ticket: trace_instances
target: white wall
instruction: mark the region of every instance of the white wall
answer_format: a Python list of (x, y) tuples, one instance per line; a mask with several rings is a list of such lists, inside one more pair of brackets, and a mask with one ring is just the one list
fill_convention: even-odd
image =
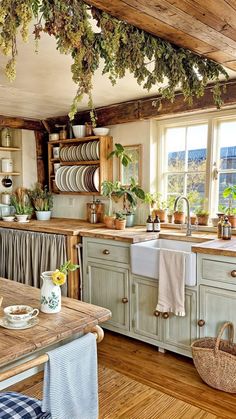
[[(142, 187), (145, 191), (149, 191), (150, 187), (150, 181), (152, 177), (153, 165), (151, 169), (150, 158), (150, 138), (153, 134), (153, 126), (151, 121), (140, 121), (136, 122), (110, 126), (110, 134), (113, 138), (113, 143), (120, 143), (123, 145), (142, 144)], [(61, 195), (54, 195), (54, 201), (53, 216), (86, 219), (86, 203), (92, 201), (92, 197), (87, 196)], [(148, 209), (146, 205), (141, 205), (136, 212), (136, 224), (143, 223), (147, 217)], [(114, 169), (113, 170), (114, 180), (118, 178), (118, 163), (117, 159), (114, 159), (113, 164)], [(106, 203), (103, 197), (100, 198), (102, 202)], [(153, 155), (152, 157), (152, 166), (153, 164)]]

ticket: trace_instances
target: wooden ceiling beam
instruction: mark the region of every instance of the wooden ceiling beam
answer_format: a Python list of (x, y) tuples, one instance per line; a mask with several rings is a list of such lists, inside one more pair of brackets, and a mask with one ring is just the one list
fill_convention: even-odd
[(26, 119), (28, 118), (13, 117), (0, 115), (0, 127), (7, 127), (17, 129), (21, 129), (37, 131), (42, 131), (45, 129), (44, 128), (40, 120)]
[[(191, 105), (184, 101), (183, 94), (179, 93), (177, 94), (174, 102), (172, 103), (168, 100), (162, 100), (160, 107), (160, 97), (157, 96), (153, 97), (139, 99), (98, 108), (96, 109), (97, 119), (97, 125), (100, 126), (114, 125), (123, 123), (136, 122), (145, 119), (157, 118), (161, 116), (171, 116), (193, 112), (216, 109), (214, 104), (210, 85), (206, 90), (205, 95), (201, 98), (193, 100), (193, 104)], [(226, 83), (227, 85), (227, 90), (222, 96), (224, 101), (224, 105), (222, 108), (229, 106), (236, 105), (236, 79)], [(56, 118), (47, 118), (47, 124), (51, 127), (51, 131), (55, 130), (55, 124), (68, 124), (69, 122), (68, 116), (63, 116)], [(74, 124), (83, 124), (90, 121), (90, 114), (88, 110), (87, 111), (77, 112), (75, 119)]]

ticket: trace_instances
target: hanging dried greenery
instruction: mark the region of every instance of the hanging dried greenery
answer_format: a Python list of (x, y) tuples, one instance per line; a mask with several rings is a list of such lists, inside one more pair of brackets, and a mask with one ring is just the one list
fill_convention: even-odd
[[(227, 73), (221, 65), (161, 39), (131, 25), (117, 19), (93, 7), (89, 6), (81, 0), (2, 0), (0, 4), (0, 48), (2, 53), (9, 56), (6, 68), (6, 74), (9, 80), (14, 80), (16, 76), (17, 36), (19, 32), (25, 42), (28, 37), (28, 27), (33, 18), (36, 19), (34, 34), (37, 43), (42, 32), (55, 36), (60, 53), (70, 54), (74, 60), (71, 67), (72, 77), (77, 86), (77, 91), (69, 115), (72, 120), (77, 111), (79, 102), (85, 93), (89, 99), (88, 105), (93, 110), (92, 95), (92, 78), (99, 65), (100, 57), (104, 61), (103, 74), (107, 73), (112, 83), (125, 76), (126, 71), (131, 72), (139, 84), (148, 90), (165, 82), (164, 87), (157, 87), (157, 92), (163, 98), (174, 100), (176, 89), (182, 90), (185, 99), (191, 103), (193, 97), (202, 97), (207, 83), (214, 82), (213, 93), (213, 99), (217, 107), (222, 106), (220, 76), (228, 77)], [(100, 32), (94, 32), (91, 22), (91, 17), (95, 20)], [(93, 124), (95, 123), (93, 111), (91, 116)]]

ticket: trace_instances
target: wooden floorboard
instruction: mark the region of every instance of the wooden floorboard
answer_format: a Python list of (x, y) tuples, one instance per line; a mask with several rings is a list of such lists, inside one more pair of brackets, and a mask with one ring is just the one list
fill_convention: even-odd
[[(236, 396), (215, 390), (204, 384), (198, 375), (190, 359), (169, 352), (165, 354), (159, 353), (156, 347), (106, 331), (104, 341), (98, 345), (99, 359), (99, 398), (100, 412), (99, 419), (114, 419), (118, 418), (127, 419), (216, 419), (236, 418)], [(10, 388), (40, 399), (42, 395), (42, 382), (43, 376), (40, 372), (36, 377), (26, 380)]]

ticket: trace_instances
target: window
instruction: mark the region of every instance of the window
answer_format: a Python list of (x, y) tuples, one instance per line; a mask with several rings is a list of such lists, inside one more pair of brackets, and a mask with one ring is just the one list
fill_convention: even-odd
[[(188, 196), (190, 195), (199, 197), (197, 203), (192, 203), (191, 208), (192, 212), (198, 205), (201, 200), (206, 210), (208, 208), (213, 216), (224, 207), (228, 205), (228, 199), (225, 199), (222, 194), (224, 189), (229, 185), (236, 185), (236, 118), (232, 111), (222, 112), (219, 113), (206, 114), (202, 116), (194, 116), (165, 121), (159, 123), (159, 153), (161, 153), (160, 165), (158, 178), (161, 184), (158, 185), (158, 191), (162, 191), (166, 200), (173, 198), (181, 194)], [(236, 204), (234, 200), (234, 208)]]

